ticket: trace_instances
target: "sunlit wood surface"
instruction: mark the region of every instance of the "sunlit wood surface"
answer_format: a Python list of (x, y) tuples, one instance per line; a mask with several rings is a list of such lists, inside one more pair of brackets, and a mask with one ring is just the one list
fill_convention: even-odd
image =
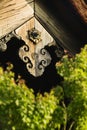
[(33, 2), (32, 0), (26, 0), (28, 1), (24, 0), (0, 0), (0, 38), (4, 36), (8, 33), (12, 31), (13, 30), (18, 27), (32, 17), (33, 17), (33, 12), (34, 14), (33, 8), (31, 6)]

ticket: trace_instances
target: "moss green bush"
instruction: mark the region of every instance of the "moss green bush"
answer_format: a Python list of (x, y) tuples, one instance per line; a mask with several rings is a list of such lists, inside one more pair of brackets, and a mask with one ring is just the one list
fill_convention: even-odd
[[(14, 80), (14, 73), (9, 70), (9, 67), (5, 72), (0, 66), (0, 130), (36, 130), (53, 130), (58, 126), (58, 127), (60, 126), (59, 123), (57, 122), (56, 124), (54, 120), (53, 119), (53, 115), (55, 110), (56, 110), (58, 102), (59, 103), (57, 99), (54, 95), (54, 91), (52, 90), (49, 94), (45, 92), (43, 97), (39, 92), (36, 97), (35, 97), (34, 93), (32, 89), (28, 89), (25, 84), (19, 84), (21, 83), (16, 84)], [(59, 125), (55, 125), (57, 124)]]
[(87, 45), (82, 49), (80, 54), (78, 54), (73, 58), (68, 59), (68, 57), (66, 56), (63, 57), (61, 61), (57, 66), (57, 70), (60, 75), (64, 77), (64, 81), (61, 83), (61, 87), (63, 88), (64, 97), (63, 100), (66, 107), (66, 127), (68, 127), (73, 130), (86, 130), (87, 128)]

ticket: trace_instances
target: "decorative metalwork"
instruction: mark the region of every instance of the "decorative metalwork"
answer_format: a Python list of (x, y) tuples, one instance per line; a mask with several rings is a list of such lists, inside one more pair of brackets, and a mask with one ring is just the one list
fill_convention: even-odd
[[(60, 46), (56, 44), (55, 40), (45, 31), (47, 30), (42, 31), (42, 33), (37, 30), (38, 29), (33, 28), (30, 30), (26, 31), (25, 35), (23, 35), (23, 40), (26, 42), (24, 46), (22, 46), (19, 50), (19, 56), (23, 62), (24, 62), (29, 73), (36, 77), (40, 76), (44, 73), (45, 69), (48, 65), (50, 65), (52, 59), (50, 55), (50, 51), (49, 52), (50, 48), (50, 47), (54, 47), (53, 51), (55, 52), (51, 52), (52, 53), (56, 53), (56, 55), (59, 59), (60, 58), (62, 57), (64, 52), (62, 48), (61, 46), (60, 48)], [(41, 28), (41, 25), (39, 25), (39, 28)], [(19, 31), (18, 29), (18, 31), (17, 34)], [(46, 48), (48, 47), (49, 49)], [(42, 38), (44, 39), (41, 39)]]
[(20, 58), (26, 63), (29, 68), (32, 68), (33, 66), (33, 65), (28, 55), (25, 54), (28, 52), (29, 52), (29, 48), (28, 45), (24, 45), (24, 46), (20, 48), (19, 53)]
[(29, 32), (28, 30), (28, 34), (29, 40), (30, 40), (35, 44), (39, 43), (41, 40), (41, 33), (36, 29), (35, 28), (31, 29)]
[(48, 51), (43, 48), (39, 50), (38, 49), (38, 53), (34, 52), (35, 53), (30, 53), (30, 51), (29, 46), (25, 45), (19, 49), (19, 55), (22, 60), (26, 63), (26, 67), (29, 73), (30, 72), (33, 76), (37, 77), (42, 75), (45, 70), (45, 66), (46, 68), (51, 62), (51, 57), (49, 53), (47, 52)]

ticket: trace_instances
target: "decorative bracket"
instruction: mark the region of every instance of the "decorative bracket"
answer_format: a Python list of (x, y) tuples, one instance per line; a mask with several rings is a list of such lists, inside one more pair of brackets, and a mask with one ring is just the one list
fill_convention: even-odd
[(43, 27), (35, 18), (33, 18), (27, 22), (19, 28), (16, 30), (16, 34), (22, 37), (22, 40), (24, 40), (25, 44), (24, 46), (20, 47), (19, 52), (19, 56), (23, 62), (24, 62), (29, 73), (36, 77), (40, 76), (44, 73), (45, 69), (51, 62), (51, 57), (49, 53), (45, 48), (48, 44), (49, 43), (53, 41), (53, 39), (50, 35)]
[(56, 55), (58, 58), (62, 57), (63, 53), (63, 51), (61, 51), (61, 47), (57, 46), (55, 41), (51, 36), (38, 21), (34, 18), (32, 18), (14, 31), (10, 33), (2, 38), (1, 37), (0, 44), (0, 49), (1, 51), (5, 51), (7, 48), (7, 42), (11, 40), (12, 37), (17, 37), (15, 38), (21, 39), (25, 42), (25, 46), (24, 44), (23, 46), (19, 48), (19, 52), (18, 52), (20, 59), (24, 62), (27, 69), (29, 73), (33, 75), (35, 77), (41, 76), (44, 72), (46, 67), (49, 65), (50, 65), (52, 58), (50, 54), (46, 48), (46, 46), (50, 47), (51, 46), (55, 46), (55, 52), (51, 52), (54, 53), (56, 53)]
[(37, 29), (33, 28), (29, 31), (28, 32), (29, 40), (33, 42), (35, 44), (39, 43), (42, 39), (41, 38), (41, 34)]
[(51, 62), (51, 57), (49, 53), (43, 48), (39, 49), (37, 54), (37, 52), (32, 52), (31, 54), (30, 50), (32, 50), (28, 47), (30, 46), (25, 45), (19, 49), (19, 56), (23, 61), (26, 65), (26, 67), (29, 73), (30, 72), (33, 76), (37, 77), (42, 75), (45, 70), (45, 66), (46, 68)]

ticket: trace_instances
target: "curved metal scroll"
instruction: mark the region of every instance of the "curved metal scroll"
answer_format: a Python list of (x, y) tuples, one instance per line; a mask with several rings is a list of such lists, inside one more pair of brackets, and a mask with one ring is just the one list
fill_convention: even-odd
[(19, 57), (25, 62), (26, 66), (26, 67), (29, 73), (30, 72), (33, 76), (37, 77), (40, 76), (44, 73), (45, 69), (45, 67), (47, 67), (51, 62), (51, 57), (49, 53), (43, 48), (39, 50), (38, 49), (38, 54), (37, 52), (31, 53), (28, 45), (25, 45), (19, 49)]

